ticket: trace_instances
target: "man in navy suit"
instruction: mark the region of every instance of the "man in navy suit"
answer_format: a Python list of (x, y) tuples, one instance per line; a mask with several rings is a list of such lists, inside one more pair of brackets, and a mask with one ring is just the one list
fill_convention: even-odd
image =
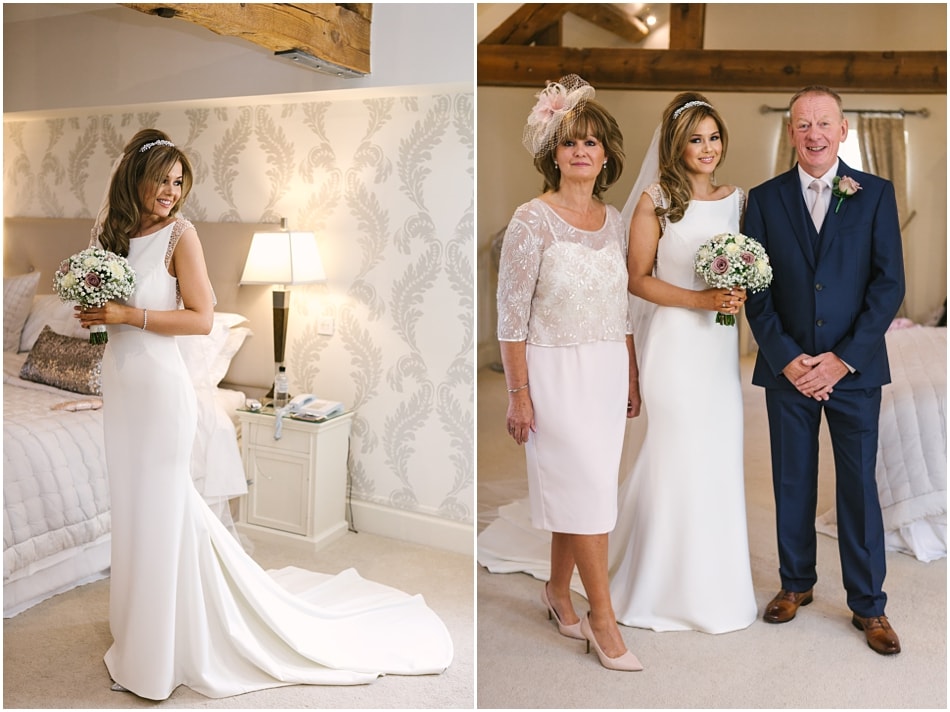
[(889, 181), (849, 168), (838, 157), (838, 147), (849, 131), (838, 94), (826, 87), (812, 86), (799, 91), (790, 101), (789, 136), (797, 151), (798, 165), (750, 191), (743, 232), (764, 244), (775, 274), (769, 289), (749, 296), (745, 309), (759, 349), (752, 382), (766, 389), (782, 589), (767, 607), (763, 619), (774, 624), (792, 621), (799, 607), (812, 602), (816, 573), (816, 531), (819, 425), (824, 412), (831, 437), (835, 464), (838, 537), (843, 579), (854, 626), (864, 632), (869, 646), (880, 654), (900, 653), (900, 642), (886, 616), (884, 531), (875, 478), (881, 387), (891, 381), (884, 336), (905, 295), (901, 240), (894, 189)]

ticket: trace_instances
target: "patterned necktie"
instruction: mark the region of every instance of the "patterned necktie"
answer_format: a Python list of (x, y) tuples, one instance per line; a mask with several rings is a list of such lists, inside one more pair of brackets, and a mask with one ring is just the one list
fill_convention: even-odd
[(810, 212), (813, 221), (817, 231), (820, 232), (821, 228), (826, 212), (826, 202), (823, 198), (822, 192), (827, 186), (821, 181), (816, 179), (809, 185), (809, 189), (815, 193), (815, 197)]

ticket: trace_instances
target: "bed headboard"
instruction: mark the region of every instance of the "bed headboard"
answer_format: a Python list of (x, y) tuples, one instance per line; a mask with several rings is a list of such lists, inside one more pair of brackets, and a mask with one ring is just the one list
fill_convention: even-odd
[[(248, 318), (253, 332), (233, 360), (223, 383), (257, 396), (259, 389), (270, 388), (273, 373), (272, 301), (270, 288), (261, 286), (240, 286), (239, 282), (253, 233), (257, 231), (276, 229), (274, 224), (220, 223), (197, 222), (195, 226), (202, 244), (210, 278), (217, 298), (216, 311), (241, 313)], [(36, 271), (41, 273), (37, 294), (52, 293), (52, 276), (62, 259), (88, 246), (92, 219), (26, 218), (4, 218), (3, 239), (3, 273), (5, 277)]]

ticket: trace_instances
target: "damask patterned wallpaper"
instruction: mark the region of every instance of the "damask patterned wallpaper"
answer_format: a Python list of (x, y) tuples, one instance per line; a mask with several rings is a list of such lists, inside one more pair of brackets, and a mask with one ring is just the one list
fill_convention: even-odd
[[(309, 391), (343, 402), (356, 411), (350, 460), (353, 499), (460, 523), (473, 523), (474, 509), (474, 94), (472, 85), (441, 85), (274, 96), (6, 116), (4, 126), (4, 214), (13, 217), (92, 217), (98, 207), (112, 164), (127, 140), (141, 127), (159, 127), (186, 151), (196, 172), (195, 186), (182, 214), (196, 221), (276, 222), (287, 216), (291, 229), (315, 231), (328, 275), (328, 285), (294, 290), (286, 358), (293, 392)], [(334, 335), (318, 334), (318, 318), (333, 317)]]

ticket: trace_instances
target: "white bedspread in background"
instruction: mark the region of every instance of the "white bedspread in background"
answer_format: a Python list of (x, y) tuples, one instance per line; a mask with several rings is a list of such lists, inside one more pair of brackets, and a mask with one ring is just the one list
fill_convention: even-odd
[[(883, 388), (876, 476), (887, 538), (887, 549), (915, 555), (919, 560), (928, 561), (946, 556), (946, 489), (947, 455), (946, 389), (947, 344), (946, 327), (920, 327), (892, 330), (885, 335), (893, 382)], [(833, 508), (818, 518), (818, 530), (836, 536), (836, 516)]]
[[(50, 408), (57, 403), (88, 399), (81, 395), (20, 379), (18, 374), (28, 354), (3, 353), (4, 415), (3, 477), (4, 483), (4, 616), (8, 618), (50, 596), (108, 575), (111, 521), (109, 490), (104, 454), (101, 411), (55, 411)], [(237, 409), (244, 405), (244, 393), (232, 390), (207, 388), (213, 396), (202, 402), (195, 454), (195, 484), (230, 526), (227, 498), (247, 491), (236, 437)]]
[(4, 584), (29, 576), (107, 538), (110, 528), (108, 483), (102, 451), (102, 416), (96, 411), (50, 411), (51, 406), (62, 401), (83, 399), (76, 394), (20, 380), (17, 374), (27, 354), (4, 353), (4, 445), (3, 449), (4, 511)]

